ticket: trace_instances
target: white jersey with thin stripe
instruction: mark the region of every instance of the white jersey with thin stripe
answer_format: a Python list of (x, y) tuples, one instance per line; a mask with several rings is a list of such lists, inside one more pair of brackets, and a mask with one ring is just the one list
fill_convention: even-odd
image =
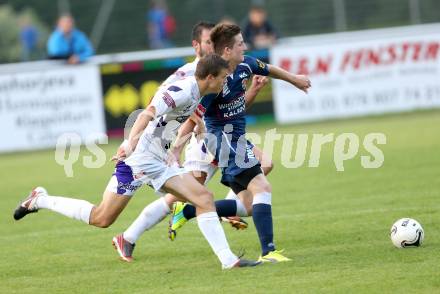
[(171, 144), (177, 135), (177, 131), (183, 122), (185, 122), (197, 107), (200, 101), (200, 94), (197, 82), (194, 76), (190, 76), (170, 84), (168, 86), (159, 88), (152, 100), (150, 105), (154, 106), (156, 110), (156, 119), (150, 122), (142, 134), (134, 151), (125, 161), (129, 166), (139, 166), (144, 165), (146, 160), (152, 156), (159, 158), (164, 159)]
[(194, 76), (199, 59), (200, 58), (196, 58), (193, 62), (187, 63), (181, 67), (179, 68), (171, 75), (160, 85), (160, 87), (164, 87), (177, 81), (189, 76)]
[[(192, 172), (196, 172), (201, 171), (207, 173), (207, 177), (205, 183), (209, 182), (209, 181), (218, 169), (216, 165), (211, 164), (212, 159), (210, 154), (206, 153), (202, 151), (203, 140), (197, 141), (193, 134), (192, 138), (186, 147), (185, 154), (185, 159), (184, 166), (187, 171)], [(194, 76), (199, 59), (198, 57), (192, 62), (184, 65), (178, 69), (163, 82), (160, 87), (164, 87), (168, 84), (189, 76)]]

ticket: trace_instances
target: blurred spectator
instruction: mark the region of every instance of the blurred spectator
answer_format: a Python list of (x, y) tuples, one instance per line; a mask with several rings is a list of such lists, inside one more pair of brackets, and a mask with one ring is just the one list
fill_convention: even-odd
[(27, 61), (32, 60), (37, 58), (38, 52), (38, 31), (36, 27), (32, 24), (28, 18), (20, 18), (20, 34), (21, 50), (22, 48), (21, 55), (21, 61)]
[(50, 59), (66, 59), (69, 64), (75, 64), (86, 61), (91, 56), (95, 53), (90, 42), (84, 33), (76, 29), (74, 25), (74, 18), (70, 15), (66, 14), (59, 17), (57, 27), (50, 36), (47, 45), (48, 55)]
[(269, 47), (276, 42), (278, 35), (275, 29), (272, 24), (268, 21), (266, 11), (263, 7), (259, 6), (254, 6), (249, 10), (248, 18), (244, 26), (243, 35), (245, 40), (251, 48), (260, 49)]
[(147, 12), (146, 16), (148, 39), (150, 48), (153, 49), (168, 48), (173, 46), (170, 40), (171, 35), (173, 34), (176, 28), (176, 23), (174, 17), (168, 13), (166, 3), (162, 0), (154, 0), (152, 3), (152, 8)]

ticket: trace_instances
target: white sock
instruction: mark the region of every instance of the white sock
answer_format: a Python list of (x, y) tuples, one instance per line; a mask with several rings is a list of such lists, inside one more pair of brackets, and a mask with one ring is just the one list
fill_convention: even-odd
[(237, 205), (237, 210), (236, 215), (240, 217), (247, 217), (248, 215), (247, 211), (243, 203), (239, 197), (230, 189), (225, 199), (235, 200)]
[(253, 200), (253, 205), (256, 204), (264, 204), (271, 205), (271, 193), (269, 192), (262, 192), (254, 195)]
[(94, 205), (84, 200), (69, 198), (54, 196), (39, 196), (36, 201), (37, 208), (48, 209), (74, 219), (79, 220), (89, 224), (90, 215)]
[(231, 188), (225, 198), (226, 199), (239, 200), (239, 197), (234, 193), (232, 189)]
[(232, 267), (238, 260), (237, 256), (233, 254), (226, 239), (225, 234), (219, 220), (219, 218), (216, 212), (207, 212), (197, 216), (197, 220), (199, 228), (202, 233), (221, 262), (223, 268), (227, 269)]
[(140, 215), (137, 218), (123, 234), (124, 239), (132, 244), (136, 243), (136, 242), (143, 232), (151, 228), (157, 224), (162, 220), (169, 214), (170, 210), (165, 200), (165, 198), (161, 197), (144, 208)]

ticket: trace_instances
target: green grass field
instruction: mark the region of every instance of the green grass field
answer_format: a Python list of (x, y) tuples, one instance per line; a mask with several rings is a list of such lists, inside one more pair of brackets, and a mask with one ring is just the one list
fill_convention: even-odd
[[(45, 186), (50, 194), (75, 196), (98, 204), (113, 168), (111, 162), (101, 169), (85, 169), (79, 161), (74, 166), (74, 178), (66, 178), (62, 167), (56, 164), (53, 151), (0, 155), (0, 178), (2, 182), (1, 213), (1, 234), (0, 293), (262, 293), (432, 293), (440, 291), (440, 227), (439, 223), (440, 209), (439, 193), (440, 181), (440, 111), (428, 111), (406, 114), (301, 125), (277, 127), (281, 133), (355, 133), (362, 137), (369, 132), (383, 132), (387, 137), (387, 145), (380, 146), (385, 156), (384, 165), (378, 169), (363, 169), (360, 163), (360, 156), (366, 153), (363, 148), (355, 158), (346, 162), (344, 172), (337, 172), (333, 160), (333, 144), (326, 145), (323, 149), (319, 168), (304, 167), (287, 170), (280, 162), (281, 144), (275, 144), (275, 168), (269, 178), (273, 186), (273, 210), (276, 244), (294, 261), (287, 263), (261, 266), (256, 268), (222, 271), (219, 263), (193, 221), (183, 228), (175, 242), (170, 242), (167, 237), (165, 222), (143, 235), (138, 242), (134, 255), (135, 262), (128, 264), (119, 261), (111, 245), (112, 237), (126, 228), (147, 203), (157, 198), (147, 186), (140, 190), (114, 225), (107, 229), (98, 229), (47, 211), (30, 215), (18, 222), (13, 221), (12, 213), (18, 202), (35, 185)], [(393, 247), (389, 239), (389, 228), (400, 217), (411, 217), (420, 221), (425, 230), (425, 242), (422, 247), (400, 250)], [(236, 231), (224, 226), (233, 251), (245, 248), (247, 258), (257, 258), (259, 254), (259, 242), (250, 218), (250, 227), (245, 231)], [(223, 197), (227, 191), (216, 179), (209, 184), (218, 199)], [(115, 141), (104, 147), (108, 158), (112, 155), (119, 143)], [(249, 130), (261, 133), (275, 125), (264, 125)]]

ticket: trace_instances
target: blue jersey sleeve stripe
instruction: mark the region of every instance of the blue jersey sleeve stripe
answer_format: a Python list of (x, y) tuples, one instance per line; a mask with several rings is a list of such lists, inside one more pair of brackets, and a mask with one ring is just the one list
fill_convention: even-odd
[(246, 63), (240, 63), (240, 65), (246, 66), (249, 70), (252, 74), (253, 72), (250, 66)]

